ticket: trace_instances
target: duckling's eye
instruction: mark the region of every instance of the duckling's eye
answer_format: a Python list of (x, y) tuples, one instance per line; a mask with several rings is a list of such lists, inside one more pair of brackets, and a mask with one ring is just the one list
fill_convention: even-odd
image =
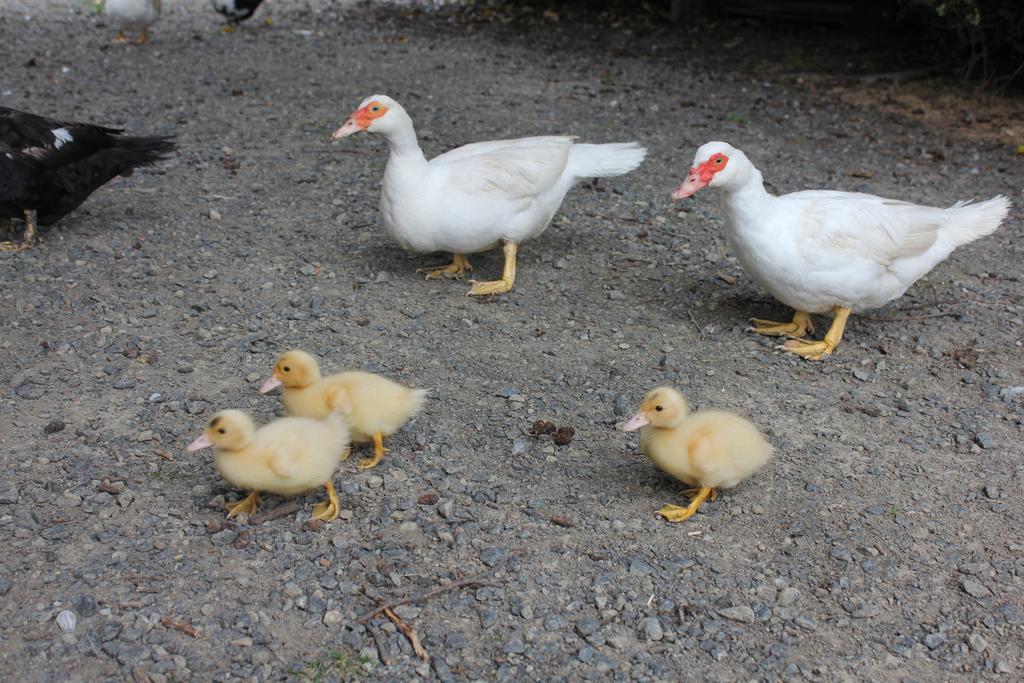
[(656, 407), (656, 411), (660, 412), (663, 411), (664, 407), (661, 405), (657, 405)]
[(224, 428), (219, 428), (218, 431), (220, 434), (224, 434), (226, 433), (226, 429)]
[(283, 372), (287, 373), (290, 372), (290, 367), (286, 366), (285, 366), (282, 368)]

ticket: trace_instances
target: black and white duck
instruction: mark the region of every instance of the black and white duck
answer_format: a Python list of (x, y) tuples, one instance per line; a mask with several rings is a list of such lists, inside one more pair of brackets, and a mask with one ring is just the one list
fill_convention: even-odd
[(126, 137), (121, 135), (122, 130), (88, 124), (60, 121), (0, 106), (0, 222), (10, 224), (13, 218), (23, 217), (26, 225), (22, 242), (0, 242), (0, 251), (20, 251), (38, 242), (37, 225), (47, 226), (55, 223), (82, 204), (94, 191), (115, 177), (130, 175), (135, 168), (163, 160), (175, 148), (171, 136)]

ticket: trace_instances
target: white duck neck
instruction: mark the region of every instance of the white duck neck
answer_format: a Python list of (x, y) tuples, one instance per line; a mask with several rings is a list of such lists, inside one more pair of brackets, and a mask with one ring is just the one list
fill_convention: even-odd
[(761, 222), (757, 219), (763, 217), (768, 204), (774, 197), (764, 189), (763, 177), (760, 171), (752, 167), (750, 175), (746, 183), (737, 189), (724, 191), (721, 199), (728, 226), (734, 230), (739, 230), (743, 227), (756, 226)]
[(395, 131), (388, 132), (385, 136), (391, 156), (407, 159), (419, 159), (425, 161), (425, 157), (418, 143), (418, 141), (412, 121), (407, 118)]

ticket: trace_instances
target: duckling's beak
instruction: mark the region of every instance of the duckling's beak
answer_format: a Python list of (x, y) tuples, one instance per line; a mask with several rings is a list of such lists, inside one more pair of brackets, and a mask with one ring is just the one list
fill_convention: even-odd
[(205, 431), (203, 433), (187, 446), (185, 450), (188, 452), (195, 452), (214, 445)]
[(626, 423), (622, 427), (623, 431), (630, 432), (635, 431), (651, 423), (643, 411), (639, 411)]
[(260, 394), (265, 394), (282, 385), (281, 379), (278, 379), (276, 375), (271, 375), (263, 384), (260, 388), (259, 391)]

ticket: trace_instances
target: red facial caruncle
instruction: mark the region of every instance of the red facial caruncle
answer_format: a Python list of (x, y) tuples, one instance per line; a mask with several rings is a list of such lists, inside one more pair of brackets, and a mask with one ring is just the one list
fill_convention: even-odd
[(353, 134), (360, 131), (366, 130), (372, 125), (373, 121), (385, 115), (390, 110), (387, 106), (375, 100), (358, 109), (351, 114), (342, 126), (337, 129), (332, 136), (332, 139), (336, 140)]
[(686, 181), (677, 188), (672, 194), (673, 199), (681, 199), (691, 196), (711, 183), (715, 174), (723, 170), (728, 162), (728, 156), (717, 152), (698, 166), (691, 168)]

